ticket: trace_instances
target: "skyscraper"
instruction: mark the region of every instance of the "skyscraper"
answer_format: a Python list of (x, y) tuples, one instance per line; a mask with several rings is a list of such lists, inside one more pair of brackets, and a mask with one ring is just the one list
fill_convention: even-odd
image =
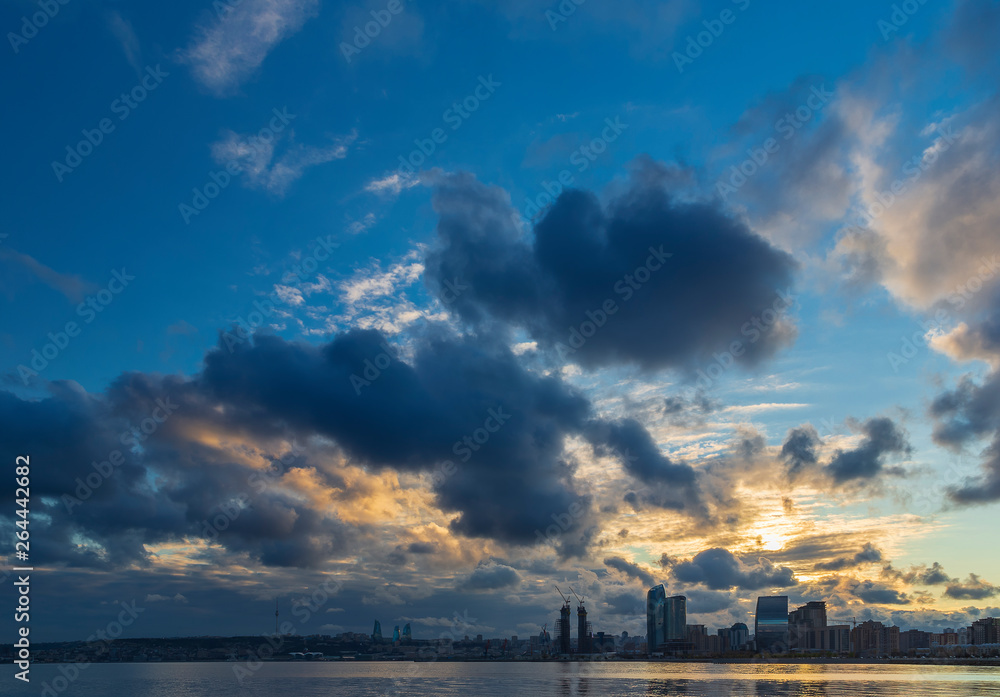
[(731, 626), (729, 633), (729, 650), (735, 651), (743, 649), (749, 641), (749, 630), (746, 624), (739, 622)]
[(379, 643), (383, 640), (380, 622), (377, 620), (375, 620), (374, 625), (372, 636), (373, 643)]
[(566, 601), (561, 608), (559, 620), (557, 627), (557, 633), (558, 651), (563, 654), (569, 654), (571, 650), (571, 626), (570, 617), (571, 613), (569, 601)]
[(788, 650), (788, 628), (789, 624), (788, 601), (788, 596), (767, 596), (765, 597), (758, 597), (755, 624), (755, 637), (757, 650), (763, 652), (780, 653)]
[(665, 621), (665, 642), (669, 650), (678, 650), (686, 648), (687, 636), (686, 596), (679, 595), (666, 598), (664, 607)]
[(412, 639), (411, 627), (409, 623), (406, 623), (403, 628), (401, 636), (402, 641), (411, 641)]
[(661, 649), (666, 642), (665, 629), (665, 588), (661, 584), (649, 589), (647, 593), (647, 652), (652, 653)]

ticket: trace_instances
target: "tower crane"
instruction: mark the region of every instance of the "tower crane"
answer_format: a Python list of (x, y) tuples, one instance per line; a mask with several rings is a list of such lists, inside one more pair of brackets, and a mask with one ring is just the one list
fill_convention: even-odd
[(565, 605), (568, 606), (570, 605), (570, 601), (568, 596), (565, 596), (562, 592), (558, 587), (559, 586), (554, 586), (560, 595), (563, 600)]

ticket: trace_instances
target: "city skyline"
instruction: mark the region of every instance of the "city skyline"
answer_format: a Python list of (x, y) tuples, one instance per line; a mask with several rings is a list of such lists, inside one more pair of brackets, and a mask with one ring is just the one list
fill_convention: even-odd
[(17, 0), (3, 5), (5, 119), (10, 135), (0, 221), (0, 448), (7, 463), (0, 523), (9, 531), (0, 580), (31, 607), (30, 623), (4, 618), (8, 636), (29, 623), (33, 642), (82, 640), (113, 627), (124, 637), (257, 636), (287, 622), (298, 634), (374, 633), (434, 636), (461, 624), (471, 635), (528, 637), (560, 620), (557, 587), (572, 600), (568, 632), (647, 633), (647, 593), (662, 583), (664, 641), (687, 642), (687, 626), (756, 628), (758, 598), (787, 597), (788, 610), (824, 601), (827, 617), (938, 632), (1000, 615), (1000, 556), (989, 552), (1000, 503), (1000, 47), (1000, 4), (992, 0), (815, 3), (724, 0), (409, 3), (404, 0), (181, 0), (168, 4)]

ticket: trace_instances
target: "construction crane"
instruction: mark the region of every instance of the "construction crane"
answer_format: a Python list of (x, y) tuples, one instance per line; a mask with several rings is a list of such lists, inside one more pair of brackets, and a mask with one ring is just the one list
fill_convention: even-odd
[(578, 594), (576, 592), (570, 585), (569, 588), (571, 592), (576, 597), (578, 601), (581, 606), (585, 603), (584, 602), (585, 597), (582, 597)]
[(568, 596), (565, 596), (562, 592), (558, 587), (559, 586), (554, 586), (562, 598), (566, 606), (570, 605), (570, 601)]
[(855, 630), (857, 625), (856, 617), (853, 617), (849, 619), (832, 618), (828, 618), (828, 622), (841, 622), (846, 623), (850, 622)]

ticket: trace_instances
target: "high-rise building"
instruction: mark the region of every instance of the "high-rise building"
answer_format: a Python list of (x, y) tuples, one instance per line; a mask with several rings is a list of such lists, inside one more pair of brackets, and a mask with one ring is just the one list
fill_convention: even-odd
[(900, 632), (900, 650), (903, 654), (920, 649), (930, 649), (932, 633), (915, 629), (909, 630)]
[(819, 649), (820, 633), (813, 631), (827, 627), (826, 603), (821, 601), (814, 601), (806, 604), (789, 613), (788, 617), (789, 633), (789, 650), (795, 650), (806, 651)]
[(972, 643), (977, 645), (984, 644), (993, 644), (1000, 643), (1000, 618), (989, 617), (974, 621), (972, 625)]
[(557, 627), (557, 635), (556, 640), (559, 653), (568, 654), (571, 652), (571, 623), (570, 619), (571, 611), (569, 602), (567, 600), (560, 609), (560, 615)]
[(587, 654), (592, 653), (591, 640), (591, 625), (587, 620), (587, 610), (581, 601), (578, 606), (578, 623), (577, 652), (581, 654)]
[(377, 620), (375, 620), (374, 625), (372, 636), (372, 641), (375, 643), (379, 643), (383, 640), (380, 622)]
[(412, 636), (411, 627), (409, 623), (406, 623), (403, 628), (401, 636), (402, 641), (412, 641)]
[(665, 616), (664, 629), (666, 647), (670, 650), (678, 650), (687, 648), (686, 597), (679, 595), (666, 598), (664, 602), (664, 612)]
[(705, 626), (701, 624), (696, 625), (686, 625), (685, 630), (685, 640), (692, 650), (697, 651), (708, 651), (708, 634)]
[(400, 641), (401, 638), (400, 633), (400, 627), (397, 625), (394, 627), (392, 640), (394, 644)]
[(855, 652), (864, 656), (882, 656), (898, 654), (900, 649), (900, 631), (898, 627), (892, 626), (886, 626), (879, 622), (868, 620), (858, 625), (851, 631), (851, 641)]
[(651, 654), (663, 648), (666, 642), (665, 627), (665, 588), (661, 584), (649, 589), (647, 593), (647, 630), (646, 634), (647, 652)]
[(757, 650), (763, 652), (782, 653), (788, 650), (788, 629), (789, 625), (788, 596), (767, 596), (758, 598), (755, 621), (755, 640)]
[(734, 651), (741, 650), (749, 643), (749, 630), (746, 624), (742, 623), (736, 623), (729, 629), (729, 649)]

